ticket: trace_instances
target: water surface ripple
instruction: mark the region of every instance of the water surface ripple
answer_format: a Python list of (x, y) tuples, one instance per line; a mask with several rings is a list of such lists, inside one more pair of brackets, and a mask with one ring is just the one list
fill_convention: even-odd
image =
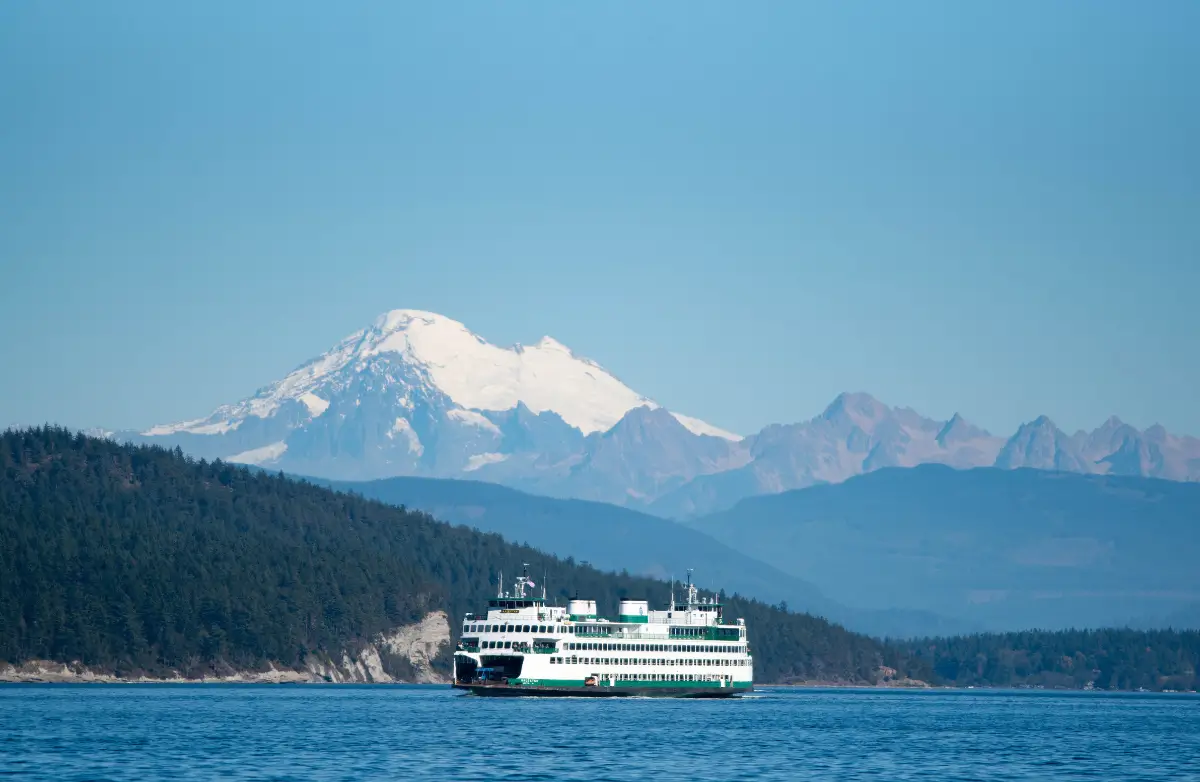
[(1200, 697), (1181, 695), (960, 691), (924, 692), (769, 688), (735, 701), (699, 701), (644, 699), (494, 699), (460, 695), (442, 687), (398, 686), (0, 685), (0, 778), (23, 780), (362, 780), (421, 779), (462, 780), (630, 780), (645, 779), (730, 780), (1023, 780), (1027, 779), (1200, 780)]

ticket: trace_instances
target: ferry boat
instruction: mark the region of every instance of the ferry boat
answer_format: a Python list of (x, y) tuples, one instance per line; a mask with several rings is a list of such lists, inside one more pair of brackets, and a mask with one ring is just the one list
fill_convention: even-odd
[(502, 578), (497, 596), (489, 601), (486, 615), (466, 614), (460, 642), (454, 655), (453, 687), (484, 696), (610, 696), (733, 697), (752, 690), (753, 663), (743, 618), (726, 623), (720, 601), (700, 598), (689, 573), (683, 600), (675, 601), (674, 589), (667, 610), (649, 610), (647, 600), (621, 600), (615, 620), (597, 616), (596, 600), (570, 599), (566, 608), (547, 605), (544, 583), (541, 597), (527, 595), (525, 590), (536, 586), (525, 571), (509, 594), (504, 591)]

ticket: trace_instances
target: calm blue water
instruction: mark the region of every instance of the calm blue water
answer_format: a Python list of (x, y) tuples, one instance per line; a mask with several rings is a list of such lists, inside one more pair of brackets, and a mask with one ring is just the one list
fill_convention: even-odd
[(492, 699), (458, 695), (445, 688), (405, 686), (33, 686), (0, 686), (0, 778), (27, 780), (362, 780), (366, 779), (593, 780), (675, 779), (704, 780), (874, 779), (878, 780), (1149, 779), (1200, 779), (1200, 696), (772, 689), (732, 701), (520, 699)]

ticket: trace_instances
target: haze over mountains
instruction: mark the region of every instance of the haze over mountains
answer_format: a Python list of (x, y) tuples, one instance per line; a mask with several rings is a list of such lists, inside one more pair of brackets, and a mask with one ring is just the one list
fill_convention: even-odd
[(509, 541), (526, 543), (550, 554), (589, 563), (598, 570), (630, 573), (664, 580), (693, 571), (714, 589), (750, 597), (831, 620), (855, 631), (878, 637), (902, 637), (955, 634), (980, 630), (981, 624), (955, 620), (923, 610), (906, 608), (858, 609), (832, 600), (789, 567), (790, 573), (742, 553), (736, 545), (725, 545), (699, 530), (671, 520), (604, 503), (551, 498), (523, 493), (506, 487), (474, 481), (399, 477), (365, 482), (315, 481), (321, 484), (394, 505), (421, 509), (438, 519), (501, 535)]
[(1200, 597), (1200, 485), (1136, 477), (988, 468), (957, 470), (941, 465), (923, 465), (910, 469), (884, 469), (839, 483), (747, 499), (731, 509), (691, 521), (690, 525), (743, 552), (816, 585), (825, 594), (862, 610), (919, 609), (989, 630), (1119, 626), (1123, 625), (1193, 627)]
[(982, 466), (1027, 467), (1095, 474), (1135, 475), (1181, 481), (1200, 481), (1200, 439), (1173, 435), (1158, 425), (1140, 431), (1114, 417), (1095, 430), (1067, 435), (1042, 415), (1007, 437), (993, 435), (957, 415), (946, 421), (932, 420), (907, 407), (890, 407), (864, 393), (843, 393), (815, 418), (798, 423), (772, 425), (744, 438), (661, 406), (625, 385), (611, 373), (547, 336), (533, 346), (496, 347), (450, 318), (414, 309), (389, 312), (283, 378), (240, 401), (219, 407), (206, 417), (114, 435), (120, 439), (174, 446), (197, 456), (223, 459), (330, 479), (361, 480), (398, 476), (470, 478), (552, 496), (606, 501), (672, 517), (691, 517), (727, 508), (746, 497), (829, 483), (883, 468), (935, 463), (962, 469)]

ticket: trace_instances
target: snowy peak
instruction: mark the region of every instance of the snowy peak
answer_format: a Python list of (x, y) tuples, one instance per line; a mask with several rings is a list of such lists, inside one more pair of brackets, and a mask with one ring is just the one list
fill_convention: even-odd
[(944, 449), (952, 444), (975, 439), (991, 437), (988, 432), (967, 422), (959, 413), (955, 413), (950, 420), (946, 422), (936, 436), (936, 440)]
[(543, 336), (536, 345), (535, 348), (541, 350), (554, 350), (569, 354), (571, 353), (570, 349), (550, 336)]
[(1023, 424), (1003, 448), (997, 458), (995, 466), (1008, 469), (1029, 468), (1087, 473), (1093, 471), (1073, 440), (1063, 433), (1047, 416), (1043, 415), (1028, 423)]
[(867, 393), (859, 392), (846, 392), (837, 396), (825, 410), (822, 415), (825, 420), (836, 423), (845, 422), (855, 425), (864, 431), (871, 432), (876, 424), (888, 417), (890, 411), (888, 407)]
[[(141, 434), (149, 438), (173, 435), (228, 435), (254, 419), (286, 421), (282, 429), (299, 427), (327, 415), (333, 398), (344, 394), (362, 375), (380, 375), (370, 388), (391, 385), (403, 418), (418, 398), (444, 397), (453, 406), (465, 411), (495, 412), (515, 409), (519, 403), (535, 414), (551, 412), (584, 435), (609, 429), (629, 410), (643, 406), (657, 408), (658, 404), (632, 390), (595, 362), (574, 355), (569, 348), (547, 335), (532, 346), (497, 347), (471, 331), (463, 323), (436, 313), (413, 309), (398, 309), (381, 314), (367, 327), (347, 337), (329, 350), (243, 401), (220, 407), (208, 417), (153, 427)], [(689, 431), (736, 441), (741, 438), (697, 419), (673, 414)]]
[(534, 412), (552, 411), (585, 434), (610, 428), (628, 409), (650, 402), (593, 362), (578, 359), (560, 343), (547, 336), (532, 347), (499, 348), (478, 336), (457, 321), (432, 313), (413, 310), (396, 310), (379, 317), (361, 352), (372, 354), (393, 352), (425, 369), (432, 384), (463, 408), (490, 411), (513, 409), (520, 401)]

